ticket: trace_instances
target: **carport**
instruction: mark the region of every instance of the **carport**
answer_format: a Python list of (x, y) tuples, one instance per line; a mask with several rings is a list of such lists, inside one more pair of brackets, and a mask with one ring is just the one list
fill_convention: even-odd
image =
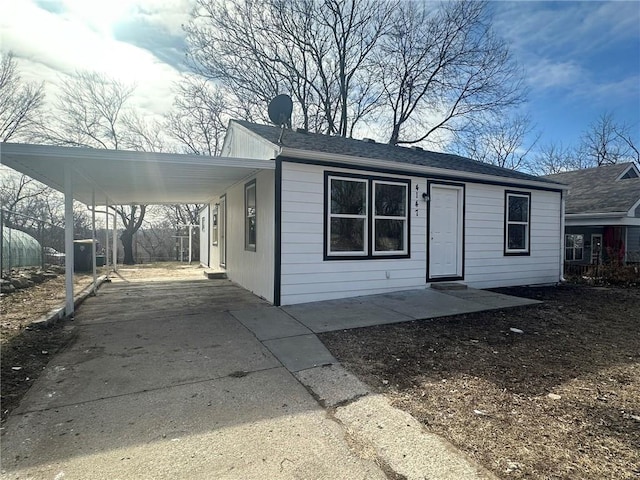
[[(111, 205), (208, 203), (211, 198), (224, 192), (227, 188), (259, 170), (275, 169), (274, 161), (229, 157), (98, 149), (10, 143), (0, 143), (0, 163), (29, 176), (64, 194), (65, 202), (65, 273), (66, 283), (65, 317), (74, 313), (73, 270), (73, 199), (88, 205), (92, 211), (93, 229), (95, 233), (95, 222), (96, 206), (104, 206), (106, 212)], [(114, 248), (116, 244), (117, 216), (113, 213), (107, 213), (107, 230), (109, 226), (109, 215), (113, 217)], [(96, 280), (95, 243), (93, 249), (94, 286)]]

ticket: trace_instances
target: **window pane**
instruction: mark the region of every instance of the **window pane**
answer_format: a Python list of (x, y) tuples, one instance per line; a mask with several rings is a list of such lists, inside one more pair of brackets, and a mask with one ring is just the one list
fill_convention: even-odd
[(247, 187), (246, 192), (246, 199), (247, 209), (255, 210), (256, 202), (256, 192), (255, 185), (252, 185)]
[(349, 214), (362, 215), (366, 214), (366, 182), (343, 180), (335, 179), (331, 179), (331, 214)]
[(256, 216), (251, 217), (247, 218), (247, 246), (256, 246)]
[(508, 208), (508, 221), (524, 222), (528, 222), (528, 197), (513, 196), (509, 196), (508, 199), (509, 203)]
[(575, 252), (575, 260), (582, 260), (583, 258), (583, 250), (581, 249), (576, 249)]
[(573, 235), (566, 235), (565, 238), (565, 246), (567, 249), (572, 248), (573, 248), (574, 244), (574, 239)]
[(524, 250), (526, 247), (526, 225), (508, 225), (508, 249), (513, 250)]
[(331, 218), (330, 247), (330, 252), (364, 252), (364, 229), (365, 219), (341, 218)]
[(404, 220), (389, 220), (377, 219), (375, 222), (375, 249), (377, 252), (384, 251), (403, 251), (405, 248)]
[(407, 202), (406, 197), (406, 186), (400, 185), (383, 184), (377, 183), (375, 186), (375, 215), (390, 216), (405, 216)]
[(574, 252), (573, 248), (566, 248), (565, 251), (565, 260), (569, 261), (573, 260), (573, 252)]

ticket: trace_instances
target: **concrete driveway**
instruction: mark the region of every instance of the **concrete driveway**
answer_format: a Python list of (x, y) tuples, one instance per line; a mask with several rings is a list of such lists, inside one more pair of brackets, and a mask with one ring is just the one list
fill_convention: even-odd
[[(327, 330), (318, 319), (318, 309), (278, 309), (223, 279), (179, 282), (123, 283), (106, 284), (80, 307), (72, 324), (77, 333), (76, 340), (52, 361), (5, 424), (2, 439), (2, 473), (5, 478), (98, 479), (166, 478), (249, 479), (356, 479), (411, 478), (492, 478), (437, 436), (429, 434), (412, 417), (391, 407), (382, 396), (372, 395), (368, 388), (340, 367), (312, 332)], [(403, 321), (409, 312), (389, 316), (390, 321)], [(297, 313), (308, 325), (291, 316)]]

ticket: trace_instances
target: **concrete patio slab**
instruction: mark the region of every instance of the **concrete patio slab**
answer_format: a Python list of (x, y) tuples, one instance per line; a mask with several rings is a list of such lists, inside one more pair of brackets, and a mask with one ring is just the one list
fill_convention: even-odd
[(478, 311), (485, 309), (484, 305), (451, 296), (447, 293), (431, 289), (423, 289), (419, 290), (412, 290), (372, 296), (370, 302), (375, 305), (401, 313), (413, 319), (427, 319)]
[(210, 479), (319, 478), (386, 479), (374, 462), (364, 461), (351, 452), (338, 425), (327, 419), (324, 412), (301, 385), (281, 367), (237, 378), (224, 378), (61, 407), (20, 416), (12, 416), (6, 427), (11, 436), (3, 441), (3, 478), (38, 478), (93, 479), (136, 478), (170, 479), (181, 478)]
[(316, 333), (345, 329), (371, 326), (375, 325), (413, 320), (413, 318), (404, 314), (392, 311), (371, 302), (369, 297), (357, 297), (353, 298), (309, 303), (283, 307), (281, 308), (311, 330)]
[(232, 310), (229, 313), (238, 320), (247, 328), (253, 332), (260, 341), (272, 339), (309, 334), (313, 332), (303, 325), (284, 311), (276, 307), (258, 309), (254, 308), (241, 310)]
[(429, 319), (467, 313), (539, 303), (539, 301), (509, 296), (488, 291), (471, 289), (457, 290), (438, 290), (427, 288), (343, 299), (322, 302), (316, 302), (280, 307), (286, 312), (315, 333), (396, 323), (407, 321)]
[(314, 334), (304, 335), (269, 340), (262, 342), (278, 359), (289, 371), (294, 372), (314, 367), (334, 363), (338, 363), (321, 341)]
[(77, 341), (69, 348), (54, 358), (44, 373), (44, 380), (29, 390), (27, 400), (16, 410), (21, 413), (26, 404), (32, 409), (52, 408), (63, 404), (72, 398), (74, 402), (84, 402), (142, 391), (195, 382), (228, 375), (240, 371), (255, 371), (276, 367), (281, 365), (266, 348), (256, 341), (252, 334), (225, 312), (155, 319), (152, 313), (147, 318), (125, 321), (81, 324)]

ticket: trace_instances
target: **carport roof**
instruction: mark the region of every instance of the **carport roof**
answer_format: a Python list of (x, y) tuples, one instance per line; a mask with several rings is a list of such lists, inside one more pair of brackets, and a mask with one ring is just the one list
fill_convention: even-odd
[(7, 143), (0, 143), (0, 163), (29, 176), (57, 190), (64, 192), (65, 167), (72, 170), (73, 198), (87, 204), (91, 204), (93, 190), (97, 204), (153, 204), (205, 203), (235, 183), (259, 170), (275, 169), (273, 160), (263, 160), (227, 157), (217, 157), (182, 154), (158, 153)]

